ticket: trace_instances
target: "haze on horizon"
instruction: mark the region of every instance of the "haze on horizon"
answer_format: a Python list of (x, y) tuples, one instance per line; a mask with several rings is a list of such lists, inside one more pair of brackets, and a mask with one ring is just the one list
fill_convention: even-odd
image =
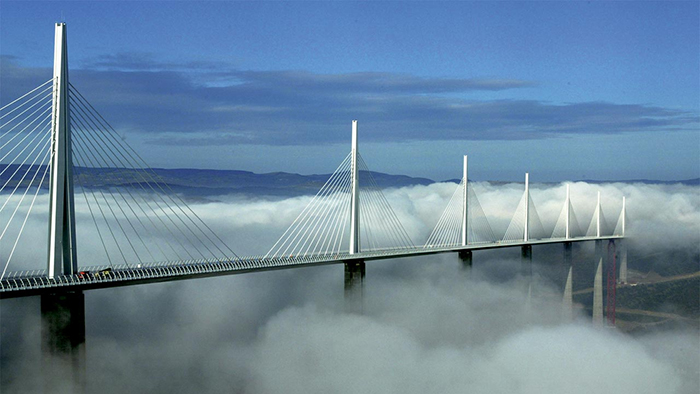
[(700, 5), (695, 2), (413, 2), (409, 3), (359, 2), (288, 2), (262, 3), (240, 2), (1, 2), (0, 11), (0, 106), (51, 77), (54, 24), (63, 14), (67, 23), (71, 81), (153, 167), (235, 169), (263, 172), (330, 173), (349, 150), (350, 120), (360, 121), (360, 149), (371, 170), (440, 180), (460, 177), (462, 155), (469, 154), (472, 179), (517, 181), (530, 171), (533, 181), (654, 179), (675, 180), (700, 178)]

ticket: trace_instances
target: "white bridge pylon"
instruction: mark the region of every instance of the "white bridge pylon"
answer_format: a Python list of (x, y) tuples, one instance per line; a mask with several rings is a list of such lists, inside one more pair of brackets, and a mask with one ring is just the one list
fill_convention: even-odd
[(73, 172), (68, 91), (69, 86), (67, 56), (66, 23), (57, 23), (55, 35), (54, 72), (52, 132), (52, 148), (49, 201), (50, 205), (48, 264), (48, 275), (51, 279), (56, 275), (70, 275), (78, 272), (76, 241), (75, 212), (73, 186)]
[(332, 258), (365, 252), (385, 250), (402, 250), (416, 248), (379, 187), (359, 152), (357, 135), (358, 127), (357, 120), (352, 120), (352, 147), (350, 152), (318, 192), (264, 257), (264, 259), (282, 258), (287, 259), (302, 258), (306, 256), (328, 256)]
[[(35, 265), (30, 271), (49, 278), (74, 277), (86, 278), (77, 262), (102, 263), (101, 269), (129, 269), (175, 261), (188, 264), (210, 261), (235, 262), (238, 257), (137, 154), (68, 80), (66, 23), (56, 23), (53, 77), (33, 90), (0, 108), (0, 281), (18, 265), (10, 263), (43, 260), (42, 252), (46, 249), (47, 270), (37, 270)], [(39, 242), (36, 236), (22, 237), (35, 222), (44, 221), (48, 204), (48, 215), (48, 236)], [(100, 241), (98, 248), (86, 248), (89, 257), (77, 259), (81, 254), (76, 245), (76, 238), (82, 246)], [(41, 246), (46, 238), (48, 249)]]
[(462, 246), (497, 242), (497, 240), (481, 206), (477, 196), (468, 179), (468, 158), (465, 154), (463, 161), (463, 177), (448, 203), (436, 225), (430, 234), (424, 246), (428, 248), (438, 248)]
[(504, 235), (496, 236), (468, 179), (467, 166), (467, 156), (464, 156), (464, 175), (425, 244), (424, 248), (452, 248), (473, 245), (518, 243), (541, 240), (554, 239), (566, 240), (584, 237), (599, 238), (609, 236), (624, 236), (625, 226), (625, 196), (622, 200), (622, 207), (615, 229), (609, 227), (603, 214), (599, 191), (596, 207), (586, 232), (582, 232), (571, 201), (570, 184), (566, 184), (566, 198), (561, 212), (556, 222), (549, 230), (543, 225), (530, 192), (529, 174), (525, 174), (525, 190)]

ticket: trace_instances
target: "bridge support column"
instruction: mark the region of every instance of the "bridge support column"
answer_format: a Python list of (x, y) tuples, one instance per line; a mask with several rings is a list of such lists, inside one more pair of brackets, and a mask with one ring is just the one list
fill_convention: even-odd
[(563, 245), (564, 246), (563, 255), (564, 265), (567, 266), (571, 267), (573, 264), (573, 243), (571, 242), (564, 242)]
[(523, 245), (521, 248), (521, 273), (525, 276), (526, 280), (527, 292), (526, 307), (530, 308), (532, 293), (532, 245)]
[(622, 240), (618, 240), (619, 246), (620, 266), (619, 279), (620, 283), (627, 284), (627, 248), (626, 243)]
[(66, 293), (41, 295), (41, 321), (44, 385), (46, 393), (61, 391), (66, 392), (81, 393), (85, 391), (85, 304), (83, 292), (68, 292)]
[(363, 314), (363, 305), (365, 269), (365, 263), (362, 259), (348, 261), (344, 265), (344, 286), (345, 308), (347, 313)]
[(459, 258), (462, 263), (462, 268), (466, 271), (467, 271), (471, 270), (472, 266), (472, 251), (470, 250), (462, 250), (458, 252)]
[(573, 242), (564, 242), (563, 247), (564, 245), (563, 254), (564, 266), (569, 268), (567, 277), (564, 289), (562, 307), (562, 313), (564, 321), (571, 321), (573, 318), (573, 307), (572, 284), (573, 262)]
[(604, 255), (603, 240), (596, 240), (594, 241), (595, 245), (595, 256), (594, 256), (596, 261), (605, 257)]
[(613, 327), (615, 326), (616, 304), (616, 292), (618, 279), (617, 275), (616, 258), (616, 244), (614, 239), (608, 240), (608, 258), (606, 264), (607, 277), (606, 284), (606, 312), (605, 310), (608, 325)]
[(592, 313), (592, 319), (594, 324), (603, 325), (603, 260), (604, 259), (600, 258), (596, 271), (594, 282), (593, 300)]
[(529, 276), (532, 275), (532, 245), (523, 245), (520, 249), (520, 261), (522, 264), (524, 273)]
[(572, 280), (572, 275), (573, 267), (569, 265), (569, 269), (565, 286), (563, 295), (562, 306), (562, 314), (564, 321), (569, 321), (573, 320), (573, 303)]

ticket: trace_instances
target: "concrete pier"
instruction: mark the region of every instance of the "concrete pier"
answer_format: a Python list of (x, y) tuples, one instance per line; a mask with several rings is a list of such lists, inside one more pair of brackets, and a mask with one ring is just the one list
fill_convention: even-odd
[(345, 308), (347, 313), (363, 314), (364, 279), (365, 277), (365, 262), (360, 259), (346, 262), (344, 265), (344, 286)]
[(603, 277), (602, 273), (603, 265), (603, 260), (601, 257), (596, 271), (594, 282), (593, 306), (592, 313), (592, 319), (594, 324), (601, 325), (603, 324)]
[(471, 270), (472, 266), (472, 251), (470, 250), (461, 250), (463, 251), (459, 251), (458, 255), (460, 260), (462, 264), (462, 268), (466, 271), (467, 271)]
[(594, 243), (595, 250), (594, 251), (594, 256), (596, 260), (605, 258), (605, 256), (603, 244), (603, 240), (595, 240)]
[(572, 281), (572, 271), (574, 267), (570, 266), (567, 277), (566, 283), (564, 288), (562, 304), (562, 316), (565, 321), (569, 321), (573, 320), (573, 304)]
[(620, 267), (619, 272), (619, 282), (624, 284), (628, 282), (627, 263), (627, 249), (626, 242), (620, 240), (619, 242), (618, 240), (619, 250)]
[(532, 245), (525, 245), (521, 247), (521, 271), (523, 275), (530, 279), (532, 275)]
[(60, 384), (62, 388), (67, 389), (74, 393), (81, 393), (85, 391), (85, 301), (83, 292), (69, 292), (57, 294), (46, 294), (41, 296), (41, 314), (43, 369), (45, 393), (60, 391), (56, 385)]
[(521, 248), (521, 254), (522, 262), (532, 263), (532, 246), (530, 245), (523, 245)]
[(571, 267), (573, 264), (573, 246), (572, 242), (564, 242), (563, 245), (564, 249), (563, 250), (563, 255), (564, 265), (567, 266)]

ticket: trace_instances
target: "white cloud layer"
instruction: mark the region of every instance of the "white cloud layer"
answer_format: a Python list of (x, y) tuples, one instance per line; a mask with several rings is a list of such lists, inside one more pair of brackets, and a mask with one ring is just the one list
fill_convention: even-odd
[[(611, 231), (619, 219), (623, 195), (627, 200), (627, 235), (631, 243), (637, 247), (647, 249), (671, 249), (692, 247), (700, 238), (700, 199), (697, 186), (671, 185), (628, 184), (621, 183), (600, 184), (576, 183), (571, 184), (572, 207), (584, 232), (593, 218), (598, 191), (600, 191), (604, 216)], [(311, 199), (307, 196), (291, 198), (279, 201), (239, 199), (235, 197), (223, 196), (218, 198), (220, 202), (197, 205), (196, 210), (201, 217), (229, 240), (233, 249), (242, 255), (265, 253)], [(417, 186), (385, 190), (385, 195), (415, 245), (422, 245), (439, 218), (457, 185), (451, 183), (438, 183), (427, 186)], [(523, 192), (523, 184), (496, 185), (487, 183), (477, 183), (473, 186), (491, 226), (496, 234), (502, 236), (511, 220)], [(540, 218), (545, 228), (552, 230), (563, 208), (565, 197), (565, 185), (533, 184), (530, 190)]]
[[(627, 235), (629, 244), (638, 252), (648, 254), (665, 250), (685, 249), (696, 250), (700, 234), (700, 199), (697, 186), (632, 184), (616, 183), (599, 185), (579, 182), (571, 184), (572, 205), (582, 231), (586, 230), (591, 222), (598, 191), (601, 192), (603, 212), (611, 232), (615, 228), (620, 216), (622, 196), (627, 198)], [(214, 202), (196, 202), (191, 204), (193, 209), (238, 256), (264, 255), (311, 200), (310, 195), (278, 200), (259, 198), (243, 198), (236, 196), (217, 196)], [(427, 186), (416, 186), (384, 190), (385, 196), (415, 245), (423, 245), (456, 188), (453, 183), (438, 183)], [(8, 271), (43, 269), (47, 247), (46, 239), (47, 201), (45, 196), (39, 196), (11, 262)], [(502, 237), (512, 219), (523, 191), (522, 184), (497, 185), (476, 182), (473, 186), (496, 237)], [(76, 200), (79, 254), (82, 266), (107, 264), (103, 246), (100, 241), (84, 198), (79, 195)], [(565, 198), (565, 185), (535, 184), (531, 186), (532, 199), (545, 229), (551, 232), (562, 210)], [(26, 203), (15, 216), (12, 226), (0, 244), (0, 255), (8, 256), (14, 243), (14, 230), (18, 229), (24, 218)], [(12, 204), (8, 204), (8, 208), (0, 213), (0, 220), (6, 221), (12, 213)], [(121, 262), (118, 249), (108, 246), (109, 252), (115, 262)], [(142, 233), (144, 241), (168, 235)], [(102, 236), (110, 246), (109, 234), (103, 227)], [(122, 244), (122, 250), (129, 250), (129, 245)], [(172, 253), (166, 257), (177, 259)]]
[[(86, 293), (88, 391), (104, 393), (138, 392), (341, 393), (586, 393), (608, 389), (618, 393), (697, 393), (700, 386), (700, 342), (696, 330), (659, 332), (635, 338), (607, 329), (593, 327), (586, 316), (578, 314), (573, 322), (562, 321), (560, 285), (535, 275), (532, 301), (528, 303), (524, 278), (511, 274), (497, 284), (489, 279), (488, 270), (517, 271), (518, 261), (490, 261), (489, 267), (479, 265), (485, 254), (475, 254), (475, 267), (470, 277), (460, 275), (456, 256), (449, 255), (368, 263), (365, 290), (365, 315), (343, 313), (342, 269), (339, 265), (94, 291)], [(696, 254), (700, 231), (700, 204), (697, 187), (626, 184), (593, 185), (578, 183), (572, 185), (572, 198), (579, 220), (590, 218), (597, 191), (601, 189), (607, 220), (617, 219), (622, 195), (627, 195), (630, 249), (655, 250), (689, 249)], [(241, 255), (265, 253), (311, 197), (298, 197), (278, 201), (222, 196), (217, 203), (194, 203), (195, 211)], [(422, 243), (453, 192), (454, 183), (386, 190), (386, 196), (415, 243)], [(30, 349), (12, 367), (19, 377), (6, 385), (8, 392), (41, 390), (31, 358), (38, 345), (36, 323), (7, 312), (23, 306), (21, 300), (3, 300), (4, 325), (24, 322), (25, 330), (3, 331), (2, 346), (6, 355), (19, 344)], [(522, 192), (522, 185), (474, 185), (494, 228), (505, 228)], [(556, 218), (563, 207), (564, 185), (533, 185), (532, 194), (542, 218)], [(83, 236), (80, 247), (99, 249), (97, 239)], [(37, 219), (33, 225), (39, 235), (45, 226)]]
[[(408, 328), (370, 317), (339, 315), (305, 308), (287, 310), (274, 317), (265, 327), (254, 367), (255, 375), (253, 392), (282, 393), (459, 393), (467, 391), (473, 393), (587, 393), (598, 390), (613, 390), (620, 393), (640, 393), (677, 392), (681, 382), (673, 368), (650, 356), (644, 347), (630, 339), (584, 325), (565, 325), (553, 327), (528, 327), (510, 335), (475, 346), (425, 346)], [(440, 325), (442, 321), (432, 321), (433, 325)]]

